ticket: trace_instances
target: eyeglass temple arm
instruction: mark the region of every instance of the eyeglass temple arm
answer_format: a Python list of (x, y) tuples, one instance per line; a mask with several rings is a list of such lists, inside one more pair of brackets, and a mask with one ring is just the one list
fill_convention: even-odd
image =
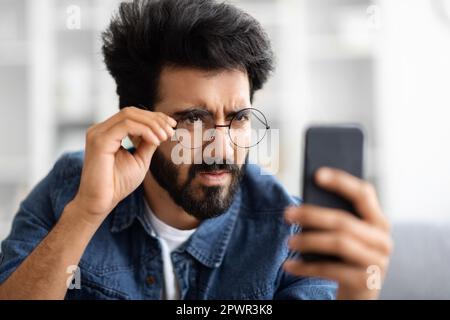
[(254, 113), (253, 115), (265, 126), (268, 131), (270, 128), (270, 126), (268, 124), (266, 119), (263, 120), (258, 117), (259, 116)]

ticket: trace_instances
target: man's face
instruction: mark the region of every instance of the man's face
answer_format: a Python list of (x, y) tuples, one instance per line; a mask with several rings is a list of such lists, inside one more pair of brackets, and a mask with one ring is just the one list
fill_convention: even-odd
[[(228, 128), (217, 128), (213, 140), (204, 142), (203, 147), (183, 150), (189, 154), (191, 160), (189, 164), (175, 165), (172, 156), (172, 151), (175, 146), (181, 147), (176, 141), (169, 141), (161, 145), (153, 157), (150, 169), (153, 176), (162, 187), (167, 190), (173, 200), (187, 212), (200, 221), (220, 215), (228, 209), (238, 188), (240, 179), (244, 171), (244, 165), (248, 150), (237, 147), (231, 142), (227, 132)], [(233, 115), (240, 110), (251, 107), (249, 81), (246, 73), (238, 70), (208, 72), (194, 69), (182, 68), (164, 68), (161, 74), (159, 88), (160, 102), (153, 107), (156, 112), (163, 112), (178, 121), (184, 117), (190, 111), (199, 109), (207, 111), (213, 118), (216, 125), (225, 125), (229, 124)], [(208, 154), (204, 153), (206, 148), (209, 148)], [(198, 158), (204, 160), (199, 163)]]

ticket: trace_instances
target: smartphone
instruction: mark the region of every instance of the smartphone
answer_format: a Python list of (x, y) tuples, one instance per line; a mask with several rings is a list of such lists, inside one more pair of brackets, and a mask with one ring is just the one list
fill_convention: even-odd
[[(359, 178), (363, 178), (364, 143), (365, 139), (362, 127), (358, 125), (336, 125), (332, 126), (312, 126), (306, 130), (304, 148), (303, 181), (303, 202), (306, 204), (311, 204), (323, 207), (341, 209), (349, 212), (357, 216), (356, 212), (350, 202), (336, 194), (327, 191), (317, 186), (314, 179), (316, 171), (322, 167), (331, 167), (345, 171)], [(304, 261), (320, 261), (325, 260), (338, 261), (338, 257), (317, 254), (310, 252), (305, 252), (301, 256)], [(312, 229), (303, 229), (302, 232), (308, 232)]]

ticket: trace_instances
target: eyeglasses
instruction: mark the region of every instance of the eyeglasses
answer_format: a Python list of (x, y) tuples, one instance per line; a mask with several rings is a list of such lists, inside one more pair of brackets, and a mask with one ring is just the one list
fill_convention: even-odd
[(227, 132), (230, 140), (237, 147), (248, 149), (256, 146), (264, 139), (270, 127), (264, 114), (259, 110), (252, 108), (247, 108), (237, 112), (231, 119), (228, 125), (216, 125), (212, 114), (206, 110), (200, 109), (192, 110), (185, 112), (176, 119), (178, 123), (175, 132), (176, 139), (183, 147), (193, 149), (202, 148), (205, 144), (214, 140), (217, 134), (216, 132), (217, 128), (227, 128)]
[[(227, 133), (232, 144), (240, 148), (249, 149), (258, 145), (265, 137), (270, 129), (267, 119), (262, 112), (254, 108), (247, 108), (239, 111), (232, 116), (229, 124), (223, 125), (216, 125), (213, 115), (209, 111), (202, 109), (195, 109), (180, 113), (173, 117), (177, 122), (177, 126), (175, 129), (175, 139), (184, 147), (190, 149), (198, 149), (204, 147), (205, 144), (215, 140), (217, 128), (227, 128)], [(137, 106), (148, 111), (150, 109), (142, 105)]]

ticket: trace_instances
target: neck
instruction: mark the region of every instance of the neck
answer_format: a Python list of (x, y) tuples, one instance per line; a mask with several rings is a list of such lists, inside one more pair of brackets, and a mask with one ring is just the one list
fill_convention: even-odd
[(174, 202), (166, 190), (161, 187), (154, 178), (150, 171), (149, 171), (146, 176), (143, 183), (144, 187), (144, 195), (151, 209), (157, 218), (171, 227), (181, 230), (191, 230), (196, 228), (200, 225), (200, 221), (190, 215)]

